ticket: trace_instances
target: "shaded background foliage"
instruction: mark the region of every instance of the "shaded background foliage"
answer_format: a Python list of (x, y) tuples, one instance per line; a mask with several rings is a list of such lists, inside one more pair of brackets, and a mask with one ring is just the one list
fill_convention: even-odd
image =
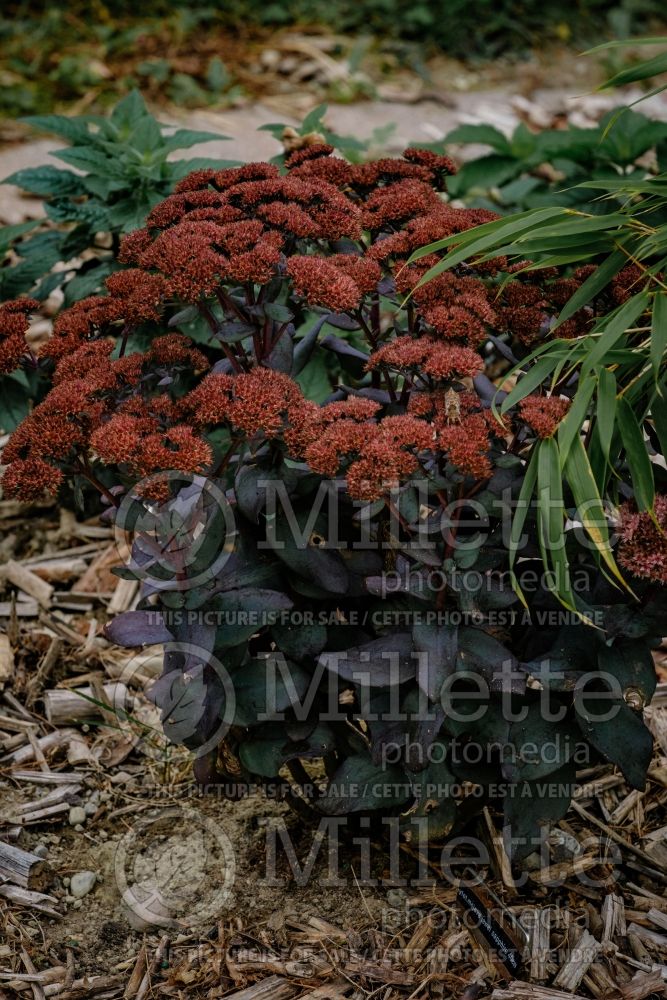
[[(474, 5), (461, 0), (411, 3), (407, 0), (344, 0), (333, 5), (322, 0), (291, 0), (281, 3), (246, 0), (193, 5), (181, 0), (163, 0), (138, 14), (136, 6), (123, 0), (88, 5), (77, 0), (62, 7), (26, 0), (3, 5), (0, 15), (0, 111), (12, 115), (42, 111), (68, 101), (89, 100), (93, 91), (108, 100), (137, 86), (181, 106), (203, 106), (236, 101), (253, 82), (245, 74), (240, 82), (236, 71), (242, 50), (272, 36), (276, 29), (329, 30), (339, 35), (357, 36), (392, 56), (393, 62), (425, 73), (424, 59), (435, 52), (471, 61), (504, 57), (515, 60), (549, 44), (570, 43), (582, 48), (603, 38), (627, 37), (659, 28), (666, 18), (661, 0), (620, 0), (610, 5), (602, 0), (584, 0), (571, 4), (482, 0)], [(368, 96), (362, 89), (346, 95), (346, 99)]]

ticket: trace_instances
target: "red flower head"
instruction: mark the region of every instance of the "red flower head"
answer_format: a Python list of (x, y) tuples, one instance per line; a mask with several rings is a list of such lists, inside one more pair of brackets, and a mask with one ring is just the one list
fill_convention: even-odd
[(426, 149), (408, 148), (403, 153), (403, 157), (411, 163), (415, 163), (427, 168), (431, 172), (433, 185), (439, 190), (446, 190), (446, 177), (453, 175), (457, 172), (457, 168), (453, 161), (448, 157)]
[(124, 309), (121, 300), (110, 296), (93, 296), (81, 300), (59, 314), (54, 321), (53, 335), (40, 350), (40, 356), (58, 359), (75, 350), (84, 342), (94, 338), (105, 332), (122, 318)]
[(540, 287), (518, 281), (512, 281), (504, 288), (501, 306), (498, 311), (501, 327), (528, 346), (545, 334), (549, 318), (546, 308), (547, 304), (544, 291)]
[(438, 446), (447, 453), (449, 461), (460, 471), (477, 479), (485, 479), (491, 476), (492, 468), (488, 455), (490, 445), (488, 424), (484, 413), (478, 412), (461, 417), (461, 422), (441, 426), (438, 432)]
[(558, 397), (546, 397), (535, 395), (529, 395), (519, 403), (520, 416), (530, 428), (541, 438), (547, 438), (553, 436), (570, 406), (570, 400)]
[(221, 424), (228, 421), (235, 380), (232, 376), (221, 373), (211, 373), (202, 380), (197, 387), (181, 400), (181, 409), (198, 427)]
[(286, 424), (287, 414), (291, 408), (302, 404), (303, 396), (299, 387), (288, 375), (261, 367), (234, 378), (234, 398), (229, 407), (229, 421), (250, 436), (262, 432), (268, 438), (276, 437)]
[(24, 298), (6, 302), (0, 306), (0, 373), (11, 372), (17, 367), (27, 351), (25, 335), (29, 327), (29, 314), (39, 308), (39, 301), (28, 298)]
[(648, 512), (639, 512), (630, 504), (623, 505), (620, 509), (621, 520), (618, 559), (621, 565), (636, 576), (667, 585), (667, 495), (658, 495), (655, 500), (654, 511), (659, 529)]
[(469, 348), (439, 342), (427, 337), (415, 339), (405, 335), (384, 345), (369, 357), (368, 368), (373, 369), (381, 365), (399, 369), (412, 369), (417, 374), (425, 373), (437, 379), (452, 381), (478, 374), (483, 369), (483, 363), (479, 354)]
[(319, 178), (337, 187), (347, 187), (354, 177), (354, 167), (345, 160), (330, 155), (334, 148), (326, 144), (320, 144), (306, 147), (291, 154), (286, 160), (286, 164), (292, 176), (311, 178)]
[(3, 492), (6, 498), (14, 497), (23, 501), (29, 501), (38, 500), (45, 494), (55, 495), (63, 479), (63, 474), (58, 468), (39, 458), (18, 459), (12, 462), (5, 471), (2, 480)]
[(160, 276), (146, 273), (143, 269), (128, 269), (113, 274), (107, 278), (105, 283), (111, 295), (122, 301), (122, 315), (125, 322), (132, 325), (147, 321), (160, 319), (162, 302), (167, 293), (167, 282)]
[(370, 194), (365, 203), (362, 219), (365, 228), (377, 231), (427, 213), (440, 204), (438, 197), (430, 185), (414, 179), (406, 179), (377, 189)]
[(218, 248), (224, 243), (225, 232), (223, 227), (211, 222), (181, 222), (171, 228), (160, 233), (154, 242), (139, 255), (141, 266), (158, 269), (165, 275), (170, 292), (185, 301), (197, 301), (201, 295), (210, 295), (227, 271), (228, 259)]
[(335, 312), (342, 312), (357, 308), (361, 300), (363, 293), (359, 285), (348, 273), (326, 258), (311, 256), (292, 256), (287, 263), (287, 272), (294, 282), (294, 291), (311, 305), (323, 306)]
[(194, 371), (205, 371), (210, 365), (205, 355), (193, 345), (192, 340), (182, 334), (175, 332), (158, 337), (153, 340), (145, 360), (150, 364), (152, 362), (158, 365), (188, 368)]

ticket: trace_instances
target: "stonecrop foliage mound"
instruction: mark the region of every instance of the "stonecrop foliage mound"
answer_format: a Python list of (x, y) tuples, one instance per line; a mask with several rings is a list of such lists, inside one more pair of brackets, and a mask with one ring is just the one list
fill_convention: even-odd
[[(292, 153), (284, 174), (268, 163), (193, 171), (121, 243), (119, 258), (126, 268), (107, 277), (107, 294), (83, 299), (57, 316), (52, 336), (36, 358), (27, 353), (23, 337), (33, 303), (23, 298), (1, 307), (1, 369), (35, 365), (50, 375), (52, 389), (12, 435), (4, 451), (4, 494), (30, 501), (68, 481), (98, 490), (107, 516), (130, 549), (124, 575), (142, 579), (141, 603), (108, 625), (109, 638), (128, 646), (164, 642), (165, 670), (153, 689), (168, 736), (196, 750), (195, 775), (205, 783), (270, 782), (289, 772), (314, 814), (399, 813), (407, 837), (422, 823), (433, 840), (454, 832), (482, 803), (502, 798), (515, 856), (532, 851), (541, 825), (565, 814), (577, 768), (603, 757), (619, 765), (630, 785), (642, 788), (653, 745), (640, 713), (656, 686), (651, 650), (665, 628), (667, 499), (646, 506), (633, 471), (643, 436), (609, 447), (605, 414), (575, 408), (577, 366), (543, 369), (529, 363), (501, 390), (508, 369), (557, 340), (572, 349), (588, 341), (600, 317), (624, 308), (642, 276), (632, 263), (618, 269), (591, 304), (582, 304), (553, 332), (555, 319), (596, 271), (590, 265), (566, 274), (555, 264), (533, 271), (503, 255), (456, 265), (426, 283), (423, 278), (442, 260), (440, 250), (409, 260), (420, 247), (495, 220), (487, 210), (453, 208), (442, 199), (452, 162), (429, 151), (410, 149), (400, 158), (350, 165), (324, 145)], [(596, 490), (588, 456), (592, 436), (611, 463), (604, 498)], [(649, 301), (629, 319), (624, 342), (603, 363), (613, 367), (631, 351)], [(665, 489), (664, 467), (654, 465), (658, 488)]]

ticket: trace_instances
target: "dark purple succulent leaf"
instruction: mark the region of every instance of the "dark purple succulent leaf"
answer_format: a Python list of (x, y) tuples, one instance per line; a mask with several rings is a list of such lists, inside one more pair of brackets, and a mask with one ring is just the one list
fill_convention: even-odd
[(279, 324), (289, 323), (294, 318), (294, 314), (290, 308), (282, 303), (269, 301), (263, 304), (263, 309), (264, 315), (275, 321)]
[(332, 671), (345, 680), (361, 685), (382, 688), (404, 683), (415, 676), (416, 662), (412, 655), (413, 646), (411, 634), (407, 632), (397, 632), (371, 641), (361, 646), (351, 648), (341, 652), (326, 652), (321, 654), (317, 663)]
[(255, 524), (259, 522), (259, 516), (266, 504), (267, 496), (266, 489), (260, 487), (259, 483), (271, 478), (269, 470), (257, 465), (244, 464), (239, 466), (235, 477), (234, 488), (235, 495), (239, 508), (244, 515)]
[(412, 636), (415, 650), (422, 654), (417, 659), (417, 684), (432, 703), (439, 701), (444, 681), (456, 671), (458, 648), (458, 626), (446, 624), (429, 624), (421, 622), (413, 625)]
[(488, 406), (495, 400), (496, 405), (500, 405), (509, 393), (499, 389), (484, 373), (473, 377), (473, 384), (476, 392), (484, 404)]
[(269, 368), (286, 374), (290, 374), (293, 368), (294, 342), (293, 338), (294, 332), (294, 327), (291, 323), (288, 328), (284, 331), (268, 355), (264, 359), (264, 365)]
[[(325, 523), (319, 518), (312, 527), (309, 523), (310, 509), (295, 512), (294, 521), (299, 530), (295, 532), (286, 514), (282, 512), (276, 516), (274, 537), (268, 540), (279, 560), (300, 576), (333, 594), (346, 594), (349, 584), (349, 575), (339, 551), (325, 546), (327, 528)], [(306, 535), (306, 530), (310, 530), (310, 535)]]
[(516, 357), (507, 343), (497, 336), (492, 335), (488, 335), (488, 339), (492, 342), (501, 356), (509, 360), (512, 365), (517, 365), (520, 361)]
[(509, 676), (517, 672), (518, 662), (516, 658), (498, 639), (481, 629), (469, 626), (461, 626), (458, 631), (458, 664), (457, 669), (481, 674), (490, 684), (492, 690), (512, 691), (521, 694), (525, 689), (525, 679)]
[(271, 627), (271, 635), (278, 649), (291, 659), (299, 661), (317, 656), (327, 643), (327, 630), (325, 625), (321, 624), (303, 625), (278, 624)]
[[(413, 565), (408, 573), (402, 572), (396, 567), (396, 578), (390, 581), (391, 587), (390, 592), (392, 596), (399, 594), (405, 594), (421, 600), (432, 601), (435, 596), (429, 579), (431, 571), (424, 571)], [(388, 584), (386, 574), (365, 577), (365, 585), (369, 594), (384, 598), (388, 595)]]
[(328, 320), (330, 314), (327, 313), (319, 318), (313, 325), (295, 345), (294, 349), (291, 375), (295, 378), (303, 371), (312, 356), (319, 334), (322, 328)]
[(353, 346), (343, 339), (331, 334), (329, 334), (322, 339), (321, 344), (322, 347), (334, 353), (341, 358), (352, 361), (354, 370), (361, 372), (365, 366), (368, 360), (368, 355)]
[(200, 314), (198, 305), (190, 305), (173, 315), (169, 320), (167, 325), (171, 328), (180, 326), (180, 325), (192, 322), (198, 318)]
[(268, 655), (255, 657), (231, 673), (236, 703), (235, 725), (246, 726), (266, 726), (267, 722), (273, 721), (273, 713), (277, 713), (276, 721), (282, 721), (284, 713), (291, 709), (295, 710), (297, 719), (304, 718), (307, 712), (299, 707), (305, 700), (310, 691), (312, 679), (311, 674), (298, 664), (284, 660), (282, 666), (287, 676), (282, 673), (280, 660), (275, 659), (275, 667), (268, 661), (272, 659)]
[(162, 617), (158, 611), (128, 611), (121, 614), (105, 625), (103, 630), (106, 637), (115, 644), (126, 647), (133, 647), (150, 644), (165, 643), (173, 641), (174, 637), (166, 626)]
[(512, 860), (520, 860), (539, 850), (548, 826), (563, 818), (569, 808), (576, 785), (576, 772), (573, 763), (569, 762), (546, 779), (552, 791), (547, 794), (543, 793), (545, 782), (521, 781), (510, 787), (504, 799), (504, 816), (505, 822), (503, 837), (506, 851)]
[(340, 388), (343, 390), (346, 395), (370, 399), (383, 405), (389, 405), (392, 401), (391, 397), (388, 391), (374, 388), (369, 386), (361, 389), (357, 389), (348, 385), (342, 384)]
[(235, 320), (233, 321), (226, 321), (219, 324), (216, 328), (215, 335), (222, 343), (230, 344), (240, 342), (253, 333), (254, 327), (247, 323)]
[(227, 358), (223, 358), (214, 363), (210, 370), (211, 373), (231, 374), (233, 370), (232, 362)]
[(396, 293), (396, 286), (394, 278), (391, 276), (384, 276), (378, 284), (378, 292), (384, 296), (390, 296)]
[(171, 743), (182, 744), (202, 731), (206, 708), (207, 691), (203, 667), (199, 664), (199, 668), (185, 673), (175, 670), (154, 683), (150, 693), (151, 699), (161, 711), (161, 719), (165, 734)]
[(348, 757), (343, 761), (333, 775), (328, 789), (317, 802), (318, 809), (326, 815), (345, 815), (352, 812), (369, 811), (392, 808), (402, 805), (411, 799), (410, 783), (403, 769), (397, 766), (382, 766), (373, 763), (369, 754), (360, 754)]
[(338, 313), (336, 314), (329, 314), (326, 319), (327, 323), (335, 328), (347, 331), (352, 331), (360, 329), (359, 321), (345, 313)]

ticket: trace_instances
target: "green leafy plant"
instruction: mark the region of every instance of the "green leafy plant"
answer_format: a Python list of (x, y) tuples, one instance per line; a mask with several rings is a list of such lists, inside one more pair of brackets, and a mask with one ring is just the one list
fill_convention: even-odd
[(623, 128), (610, 128), (619, 113), (619, 109), (607, 113), (596, 128), (569, 128), (533, 132), (521, 123), (509, 138), (491, 125), (462, 125), (451, 131), (434, 149), (449, 148), (452, 144), (489, 146), (492, 152), (464, 163), (450, 186), (450, 195), (476, 207), (486, 207), (506, 214), (557, 204), (597, 214), (614, 210), (623, 195), (604, 201), (596, 199), (595, 192), (583, 186), (584, 181), (600, 181), (634, 177), (639, 180), (647, 176), (646, 166), (636, 163), (652, 151), (656, 156), (655, 171), (667, 168), (667, 125), (626, 109), (623, 114)]
[(115, 260), (121, 235), (141, 224), (153, 205), (173, 189), (174, 184), (190, 170), (213, 162), (203, 158), (197, 161), (171, 160), (169, 154), (196, 144), (226, 138), (213, 133), (162, 127), (148, 111), (140, 94), (135, 91), (119, 102), (109, 117), (49, 115), (33, 116), (25, 120), (36, 129), (54, 134), (68, 143), (67, 147), (51, 154), (75, 170), (49, 165), (22, 169), (3, 180), (45, 200), (46, 224), (35, 223), (0, 229), (0, 247), (6, 259), (0, 271), (0, 293), (4, 298), (27, 293), (38, 299), (45, 299), (56, 288), (63, 288), (65, 305), (102, 289), (104, 279), (118, 266)]
[[(140, 606), (109, 623), (106, 635), (122, 645), (165, 644), (164, 671), (150, 694), (161, 709), (166, 736), (194, 750), (196, 778), (238, 795), (238, 786), (269, 783), (309, 816), (395, 816), (406, 839), (425, 828), (432, 843), (454, 834), (487, 802), (503, 809), (509, 849), (515, 858), (536, 850), (544, 826), (567, 811), (578, 766), (612, 760), (633, 787), (643, 787), (653, 744), (640, 715), (657, 681), (651, 651), (666, 628), (665, 469), (654, 470), (664, 494), (653, 501), (640, 425), (624, 421), (619, 446), (587, 418), (569, 354), (553, 377), (563, 352), (587, 352), (589, 373), (608, 408), (615, 396), (610, 367), (629, 364), (648, 294), (615, 310), (616, 338), (603, 375), (593, 323), (607, 322), (613, 298), (624, 299), (635, 278), (634, 265), (621, 267), (589, 314), (573, 310), (567, 342), (550, 326), (562, 304), (571, 311), (586, 282), (603, 281), (606, 265), (571, 279), (558, 268), (514, 269), (504, 253), (481, 256), (502, 225), (482, 210), (453, 208), (441, 199), (453, 162), (426, 150), (407, 150), (403, 158), (351, 164), (322, 144), (307, 144), (287, 158), (285, 174), (270, 163), (194, 171), (121, 242), (122, 269), (107, 279), (108, 293), (76, 303), (57, 317), (53, 335), (35, 358), (22, 340), (32, 302), (21, 298), (0, 308), (4, 370), (42, 368), (52, 389), (12, 435), (3, 452), (5, 494), (29, 501), (68, 484), (93, 490), (129, 557), (119, 575), (141, 580)], [(617, 533), (609, 529), (588, 457), (594, 432), (601, 439), (614, 495), (622, 499)], [(446, 233), (444, 261), (434, 245), (417, 259), (415, 249)], [(641, 414), (627, 387), (618, 409)], [(500, 388), (517, 354), (516, 385)]]

